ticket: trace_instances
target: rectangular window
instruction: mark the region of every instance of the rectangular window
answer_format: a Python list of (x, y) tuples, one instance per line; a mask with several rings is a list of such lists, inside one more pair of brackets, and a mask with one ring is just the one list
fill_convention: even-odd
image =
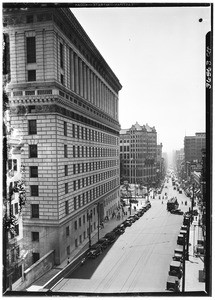
[(31, 191), (30, 195), (33, 196), (39, 196), (39, 192), (38, 185), (30, 185), (30, 193)]
[(69, 213), (69, 205), (68, 201), (69, 200), (65, 201), (65, 214), (68, 215)]
[(79, 238), (79, 242), (81, 245), (82, 241), (82, 236), (80, 234)]
[(67, 145), (64, 145), (64, 157), (67, 158), (68, 156), (67, 149)]
[(68, 176), (68, 165), (65, 165), (64, 168), (65, 176)]
[(37, 145), (29, 145), (29, 157), (32, 158), (37, 158)]
[(32, 253), (32, 258), (33, 264), (40, 259), (40, 257), (39, 253)]
[(70, 255), (70, 246), (67, 246), (67, 255)]
[(62, 69), (64, 66), (63, 59), (64, 61), (63, 49), (63, 45), (64, 44), (60, 43), (60, 65)]
[(36, 241), (39, 242), (39, 232), (32, 232), (32, 241)]
[(19, 225), (18, 224), (14, 226), (16, 227), (14, 229), (17, 237), (19, 234)]
[(68, 192), (68, 183), (65, 183), (65, 194), (69, 193)]
[(15, 215), (18, 214), (18, 203), (15, 203), (15, 207), (14, 205), (15, 209)]
[(26, 43), (27, 59), (27, 63), (36, 63), (36, 42), (35, 37), (27, 37), (26, 39)]
[(63, 86), (64, 82), (64, 77), (62, 73), (61, 75), (61, 83)]
[(78, 245), (78, 241), (79, 240), (75, 239), (75, 246), (77, 249)]
[(67, 122), (64, 121), (64, 136), (67, 136)]
[(66, 236), (69, 236), (69, 226), (67, 226), (66, 229)]
[(76, 222), (75, 220), (74, 225), (75, 230), (77, 230), (77, 220)]
[(78, 209), (77, 208), (77, 199), (78, 198), (74, 197), (74, 210)]
[(30, 166), (30, 177), (33, 178), (37, 178), (38, 176), (38, 166)]
[(28, 120), (28, 134), (31, 135), (37, 134), (37, 121), (35, 120)]
[(31, 204), (31, 217), (34, 218), (39, 218), (39, 204)]
[(28, 81), (36, 81), (36, 70), (28, 70)]
[(33, 15), (27, 15), (26, 18), (26, 23), (33, 23)]
[(81, 218), (79, 218), (79, 227), (81, 227)]

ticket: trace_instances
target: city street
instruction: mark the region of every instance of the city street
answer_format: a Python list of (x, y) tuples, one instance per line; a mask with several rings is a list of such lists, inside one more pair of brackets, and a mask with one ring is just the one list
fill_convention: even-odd
[[(177, 236), (183, 221), (183, 215), (173, 215), (166, 210), (166, 200), (161, 199), (167, 191), (168, 197), (176, 196), (178, 200), (180, 210), (187, 211), (190, 204), (189, 198), (173, 189), (171, 179), (166, 188), (164, 187), (161, 195), (156, 196), (155, 199), (150, 199), (152, 206), (145, 214), (130, 227), (126, 228), (125, 233), (122, 235), (97, 258), (86, 261), (84, 265), (80, 267), (58, 282), (52, 290), (58, 292), (86, 292), (97, 293), (158, 292), (165, 292), (166, 286), (166, 280), (168, 275), (169, 267), (177, 242)], [(186, 199), (188, 204), (184, 205)]]

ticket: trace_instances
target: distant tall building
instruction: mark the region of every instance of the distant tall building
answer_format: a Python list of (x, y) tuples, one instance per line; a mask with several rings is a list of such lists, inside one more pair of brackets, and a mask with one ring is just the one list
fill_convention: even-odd
[(4, 9), (3, 14), (4, 19), (5, 61), (7, 92), (9, 98), (11, 125), (22, 137), (21, 163), (26, 169), (26, 183), (27, 203), (22, 211), (25, 243), (29, 245), (29, 250), (25, 260), (26, 265), (30, 265), (54, 250), (55, 263), (59, 264), (69, 256), (72, 257), (74, 249), (87, 242), (90, 237), (91, 232), (97, 230), (99, 221), (110, 215), (120, 202), (119, 193), (119, 133), (120, 127), (118, 119), (118, 93), (122, 86), (113, 72), (70, 10), (66, 8), (47, 7), (44, 3), (43, 7), (34, 7), (22, 9)]
[(184, 141), (184, 154), (185, 162), (189, 161), (190, 162), (191, 162), (195, 160), (201, 161), (202, 155), (202, 149), (205, 148), (206, 142), (206, 137), (205, 133), (196, 133), (195, 136), (185, 136)]
[[(121, 169), (122, 173), (121, 176), (121, 180), (127, 180), (131, 183), (140, 183), (145, 184), (149, 181), (155, 183), (157, 177), (156, 173), (157, 169), (157, 156), (158, 152), (157, 139), (157, 133), (154, 127), (150, 127), (148, 124), (141, 126), (137, 123), (134, 125), (132, 125), (130, 129), (122, 129), (120, 132), (120, 153)], [(159, 157), (161, 156), (159, 153)]]

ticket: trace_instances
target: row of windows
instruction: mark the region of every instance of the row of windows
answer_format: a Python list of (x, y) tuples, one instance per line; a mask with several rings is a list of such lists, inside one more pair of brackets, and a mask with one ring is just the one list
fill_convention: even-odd
[[(116, 160), (105, 160), (107, 161), (103, 161), (93, 162), (73, 164), (73, 174), (77, 174), (86, 172), (90, 171), (99, 170), (107, 168), (116, 166), (118, 165), (118, 161)], [(68, 166), (65, 166), (65, 176), (69, 175), (68, 174)]]
[[(118, 180), (116, 179), (114, 179), (90, 190), (75, 197), (74, 198), (74, 210), (76, 210), (88, 203), (94, 200), (100, 196), (106, 193), (114, 188), (118, 185)], [(31, 217), (34, 218), (39, 218), (39, 204), (31, 204)], [(68, 215), (70, 211), (69, 206), (69, 202), (67, 199), (65, 202), (65, 215)], [(38, 190), (38, 185), (37, 188)]]
[[(76, 158), (87, 157), (114, 157), (118, 156), (118, 150), (114, 149), (105, 148), (93, 147), (75, 146), (75, 144), (72, 149), (72, 157)], [(38, 149), (37, 144), (31, 144), (33, 145), (29, 145), (29, 158), (37, 158), (38, 156)], [(64, 158), (68, 158), (68, 146), (66, 145), (64, 145)]]
[[(112, 167), (117, 165), (117, 161), (115, 160), (110, 160), (106, 161), (92, 162), (87, 163), (77, 164), (73, 164), (73, 174), (77, 174), (91, 171), (104, 169), (105, 168)], [(31, 178), (37, 178), (38, 176), (38, 166), (30, 166), (29, 169), (29, 174)], [(64, 167), (64, 175), (67, 176), (69, 175), (69, 167), (70, 166), (66, 165)]]
[[(87, 177), (77, 180), (73, 181), (73, 191), (75, 191), (90, 185), (104, 180), (114, 176), (120, 171), (118, 170), (113, 170), (105, 172), (98, 174), (97, 174)], [(30, 196), (34, 197), (38, 197), (39, 195), (39, 186), (37, 185), (30, 185)], [(65, 183), (65, 194), (69, 193), (69, 183)]]
[[(94, 157), (116, 157), (119, 155), (119, 151), (118, 149), (114, 149), (106, 148), (81, 146), (73, 145), (72, 148), (72, 156), (73, 158)], [(68, 146), (66, 145), (64, 145), (64, 157), (67, 158), (68, 158)]]
[[(64, 126), (63, 128), (64, 136), (68, 136), (68, 129), (73, 131), (72, 132), (72, 137), (74, 138), (83, 139), (91, 141), (94, 141), (107, 144), (113, 145), (117, 145), (118, 141), (118, 139), (117, 138), (107, 134), (91, 129), (79, 125), (73, 124), (69, 129), (68, 127), (68, 123), (64, 121)], [(29, 135), (33, 135), (37, 134), (37, 120), (28, 120), (28, 133)]]

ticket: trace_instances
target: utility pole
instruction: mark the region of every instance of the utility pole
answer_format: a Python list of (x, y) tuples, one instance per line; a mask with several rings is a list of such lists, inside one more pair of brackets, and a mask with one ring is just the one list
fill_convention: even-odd
[(99, 201), (97, 204), (97, 208), (98, 222), (98, 242), (99, 240), (99, 231), (100, 221), (99, 223), (100, 219), (99, 214), (99, 209), (100, 205), (99, 207)]
[(191, 212), (193, 212), (194, 200), (194, 193), (195, 185), (193, 182), (193, 192), (191, 204)]
[(91, 222), (90, 222), (92, 217), (92, 213), (87, 213), (87, 215), (89, 223), (89, 249), (91, 246)]
[(185, 290), (185, 264), (186, 266), (185, 259), (185, 242), (186, 244), (185, 235), (187, 234), (183, 233), (183, 268), (182, 283), (182, 292), (186, 291)]

